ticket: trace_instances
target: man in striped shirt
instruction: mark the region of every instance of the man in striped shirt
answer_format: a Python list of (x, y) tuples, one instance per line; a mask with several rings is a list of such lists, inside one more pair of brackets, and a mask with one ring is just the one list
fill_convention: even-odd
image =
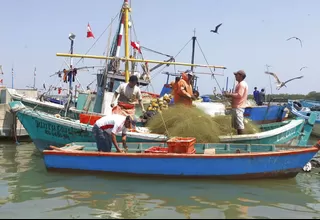
[(111, 152), (112, 144), (114, 145), (118, 153), (119, 152), (123, 152), (119, 147), (116, 139), (116, 135), (120, 133), (122, 133), (122, 139), (123, 147), (127, 149), (126, 143), (126, 139), (127, 129), (129, 129), (135, 126), (136, 124), (136, 120), (131, 117), (133, 116), (127, 116), (112, 114), (114, 115), (111, 115), (105, 116), (96, 121), (96, 122), (93, 127), (92, 132), (97, 144), (98, 151), (103, 152)]

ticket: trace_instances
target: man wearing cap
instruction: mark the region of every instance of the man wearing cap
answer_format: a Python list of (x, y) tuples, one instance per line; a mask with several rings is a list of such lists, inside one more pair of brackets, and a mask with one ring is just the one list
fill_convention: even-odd
[[(142, 97), (140, 88), (137, 85), (138, 81), (138, 77), (135, 75), (131, 75), (128, 83), (124, 83), (120, 84), (118, 88), (115, 91), (111, 103), (112, 110), (114, 114), (121, 114), (125, 116), (130, 115), (135, 115), (135, 102), (138, 100), (139, 103), (142, 111), (144, 114), (145, 110), (142, 101)], [(118, 103), (114, 102), (118, 99)]]
[(114, 114), (112, 115), (108, 115), (103, 117), (96, 121), (93, 127), (92, 132), (97, 144), (98, 151), (103, 152), (111, 152), (112, 144), (112, 142), (118, 152), (122, 152), (122, 151), (119, 147), (116, 138), (116, 134), (122, 132), (122, 139), (123, 147), (127, 149), (126, 141), (126, 137), (127, 129), (133, 128), (136, 124), (136, 120), (131, 116), (126, 116)]
[(246, 73), (242, 70), (240, 70), (234, 73), (236, 81), (238, 82), (233, 93), (226, 92), (224, 95), (231, 98), (232, 100), (231, 104), (232, 106), (232, 124), (233, 128), (237, 129), (237, 133), (240, 134), (244, 134), (244, 110), (246, 107), (248, 91), (248, 86), (246, 82), (244, 80), (246, 77)]
[(183, 73), (182, 74), (181, 79), (179, 80), (176, 92), (177, 95), (178, 96), (174, 97), (174, 103), (177, 104), (184, 104), (188, 106), (192, 106), (192, 101), (196, 99), (194, 95), (193, 96), (193, 91), (191, 82), (193, 77), (193, 75), (192, 71), (188, 70)]

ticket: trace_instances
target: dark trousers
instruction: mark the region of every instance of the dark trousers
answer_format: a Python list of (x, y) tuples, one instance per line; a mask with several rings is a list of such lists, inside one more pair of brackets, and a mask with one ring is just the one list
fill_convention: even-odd
[(112, 140), (111, 135), (101, 129), (96, 125), (94, 125), (92, 131), (94, 138), (95, 138), (98, 150), (98, 151), (107, 152), (111, 152), (112, 144)]

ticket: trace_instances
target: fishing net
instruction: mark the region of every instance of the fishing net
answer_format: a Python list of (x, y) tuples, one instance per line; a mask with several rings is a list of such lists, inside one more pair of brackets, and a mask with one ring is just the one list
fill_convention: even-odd
[[(236, 130), (231, 128), (231, 116), (218, 116), (212, 117), (200, 109), (193, 107), (186, 107), (182, 105), (175, 105), (162, 112), (157, 114), (150, 118), (146, 125), (152, 133), (164, 134), (171, 138), (172, 137), (195, 137), (198, 143), (206, 143), (219, 142), (219, 136), (226, 135), (236, 135)], [(255, 133), (260, 131), (258, 126), (248, 120), (245, 120), (245, 130), (246, 134), (250, 134)]]

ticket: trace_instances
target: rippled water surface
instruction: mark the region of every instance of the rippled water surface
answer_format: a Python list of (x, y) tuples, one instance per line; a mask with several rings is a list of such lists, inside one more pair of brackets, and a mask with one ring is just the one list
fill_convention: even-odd
[(207, 180), (140, 179), (136, 177), (124, 177), (105, 175), (94, 175), (51, 172), (47, 172), (41, 156), (37, 151), (32, 143), (19, 144), (18, 146), (4, 143), (0, 145), (0, 218), (162, 218), (293, 218), (320, 218), (320, 177), (319, 170), (314, 169), (309, 173), (301, 173), (295, 178), (287, 180), (225, 181)]

